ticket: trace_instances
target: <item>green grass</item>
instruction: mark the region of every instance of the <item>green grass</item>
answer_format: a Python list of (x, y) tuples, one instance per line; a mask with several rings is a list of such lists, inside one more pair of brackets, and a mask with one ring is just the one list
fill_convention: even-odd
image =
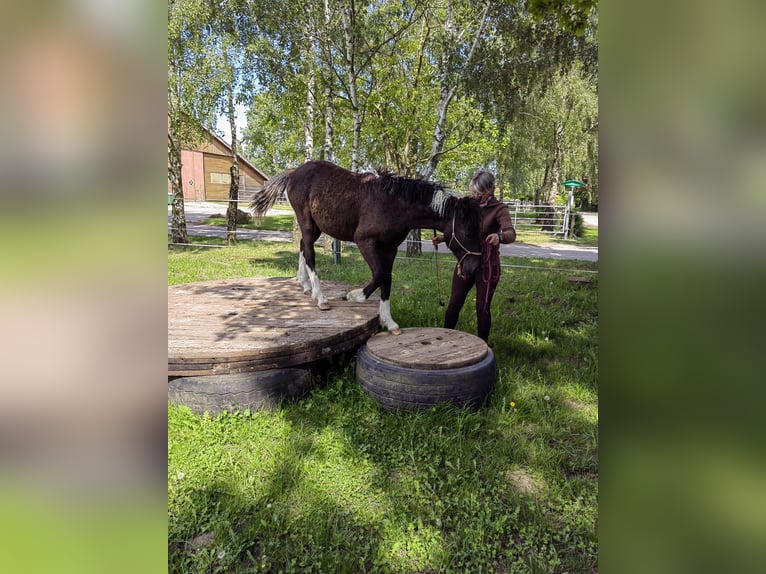
[[(260, 223), (237, 224), (237, 228), (282, 231), (291, 231), (293, 228), (293, 222), (294, 218), (291, 212), (290, 214), (274, 216), (265, 216)], [(225, 217), (211, 217), (201, 220), (201, 224), (212, 225), (227, 226), (227, 222)]]
[[(355, 382), (353, 353), (336, 357), (318, 369), (315, 389), (306, 397), (273, 410), (199, 417), (184, 407), (169, 405), (168, 442), (169, 572), (461, 573), (470, 572), (584, 573), (597, 571), (597, 318), (597, 274), (590, 285), (566, 282), (573, 269), (596, 270), (595, 263), (503, 258), (503, 275), (494, 299), (491, 342), (498, 362), (498, 381), (486, 405), (477, 411), (445, 405), (421, 412), (386, 413)], [(297, 255), (290, 243), (244, 242), (226, 249), (172, 248), (168, 254), (169, 284), (233, 277), (295, 274)], [(438, 305), (434, 261), (426, 254), (417, 260), (396, 259), (392, 292), (392, 315), (402, 327), (442, 325), (444, 309)], [(320, 278), (363, 285), (370, 272), (355, 250), (345, 250), (340, 265), (333, 265), (331, 254), (318, 250), (317, 262)], [(457, 328), (474, 334), (477, 328), (470, 295)], [(448, 290), (452, 266), (441, 256), (442, 288)]]
[(594, 246), (598, 246), (598, 228), (584, 228), (582, 236), (566, 239), (537, 231), (517, 231), (517, 241), (520, 242), (534, 244), (550, 244), (571, 245)]
[(587, 245), (598, 246), (598, 227), (590, 227), (584, 226), (582, 236), (578, 237), (574, 239), (574, 243), (578, 244)]

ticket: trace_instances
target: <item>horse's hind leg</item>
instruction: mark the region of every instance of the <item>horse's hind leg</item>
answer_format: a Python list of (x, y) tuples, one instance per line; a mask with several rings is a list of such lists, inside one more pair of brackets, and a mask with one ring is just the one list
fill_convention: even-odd
[[(314, 244), (321, 232), (312, 220), (308, 226), (301, 225), (302, 235), (301, 247), (305, 266), (305, 271), (308, 277), (312, 298), (317, 301), (317, 305), (320, 310), (329, 310), (330, 307), (321, 289), (321, 285), (315, 269), (315, 253)], [(300, 273), (300, 260), (299, 262), (299, 275)], [(308, 287), (304, 284), (304, 290)]]
[(305, 294), (310, 294), (312, 290), (312, 286), (308, 274), (304, 252), (303, 240), (301, 240), (300, 245), (299, 261), (297, 275), (297, 280), (301, 285)]

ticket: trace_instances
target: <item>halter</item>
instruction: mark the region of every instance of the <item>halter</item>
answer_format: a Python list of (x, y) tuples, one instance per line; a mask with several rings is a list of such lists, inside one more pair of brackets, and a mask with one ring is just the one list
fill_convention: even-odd
[(467, 255), (475, 255), (479, 256), (483, 255), (479, 252), (473, 252), (468, 250), (460, 241), (456, 236), (455, 229), (455, 212), (453, 212), (452, 225), (452, 234), (448, 244), (451, 249), (453, 238), (457, 243), (465, 252), (463, 256), (459, 260), (457, 264), (457, 273), (460, 278), (464, 278), (462, 272), (462, 263), (464, 259)]

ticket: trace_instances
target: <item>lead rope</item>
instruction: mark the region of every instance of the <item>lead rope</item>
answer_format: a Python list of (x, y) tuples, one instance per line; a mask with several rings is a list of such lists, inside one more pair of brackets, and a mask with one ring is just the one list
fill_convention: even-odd
[(468, 250), (460, 241), (456, 236), (455, 231), (455, 212), (453, 212), (452, 229), (452, 234), (447, 247), (451, 247), (452, 240), (454, 239), (457, 243), (465, 252), (458, 262), (457, 266), (458, 276), (462, 278), (462, 262), (467, 255), (473, 255), (482, 256), (482, 252), (473, 252)]
[(485, 291), (485, 300), (484, 307), (486, 310), (489, 300), (490, 290), (490, 286), (493, 281), (499, 281), (500, 274), (499, 244), (495, 250), (490, 244), (482, 256), (483, 262), (482, 277), (487, 287)]
[[(441, 279), (439, 263), (438, 250), (438, 244), (434, 244), (434, 254), (436, 269), (437, 280), (438, 296), (439, 297), (438, 301), (440, 307), (444, 307), (445, 303), (443, 299), (441, 285)], [(436, 236), (436, 231), (434, 228), (434, 236)]]

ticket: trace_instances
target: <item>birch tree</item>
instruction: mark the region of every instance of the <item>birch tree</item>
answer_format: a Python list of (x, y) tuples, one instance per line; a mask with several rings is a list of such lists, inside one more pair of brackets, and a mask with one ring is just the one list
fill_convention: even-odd
[(207, 88), (214, 74), (205, 56), (204, 43), (204, 28), (210, 17), (207, 4), (201, 0), (171, 0), (168, 5), (168, 35), (167, 39), (168, 61), (168, 178), (171, 184), (172, 202), (171, 241), (175, 243), (188, 243), (181, 175), (182, 171), (181, 148), (200, 141), (202, 137), (202, 126), (213, 122), (214, 96)]
[[(478, 12), (474, 4), (460, 0), (448, 0), (444, 10), (437, 8), (429, 11), (429, 16), (439, 24), (433, 35), (434, 40), (431, 55), (436, 64), (439, 95), (429, 155), (417, 170), (418, 178), (431, 179), (445, 150), (445, 144), (447, 137), (447, 122), (449, 108), (473, 68), (477, 45), (481, 42), (486, 25), (491, 1), (486, 0)], [(408, 236), (406, 247), (407, 256), (419, 255), (422, 251), (420, 229), (413, 229)]]
[(447, 126), (448, 109), (465, 80), (470, 74), (475, 63), (474, 59), (477, 47), (481, 41), (487, 24), (490, 1), (486, 0), (479, 13), (473, 3), (464, 3), (457, 0), (449, 0), (440, 23), (441, 27), (436, 36), (436, 47), (433, 56), (437, 63), (439, 90), (439, 99), (435, 115), (435, 121), (430, 153), (425, 161), (418, 170), (419, 177), (429, 179), (433, 176), (444, 150)]
[(240, 178), (239, 159), (239, 141), (236, 120), (236, 105), (250, 102), (253, 96), (252, 67), (246, 57), (248, 46), (257, 34), (256, 15), (253, 5), (243, 0), (213, 0), (206, 43), (208, 57), (217, 71), (214, 82), (208, 88), (214, 91), (216, 98), (216, 111), (223, 114), (228, 120), (231, 137), (230, 145), (231, 155), (230, 179), (226, 214), (227, 226), (227, 243), (232, 246), (236, 241), (236, 233)]

